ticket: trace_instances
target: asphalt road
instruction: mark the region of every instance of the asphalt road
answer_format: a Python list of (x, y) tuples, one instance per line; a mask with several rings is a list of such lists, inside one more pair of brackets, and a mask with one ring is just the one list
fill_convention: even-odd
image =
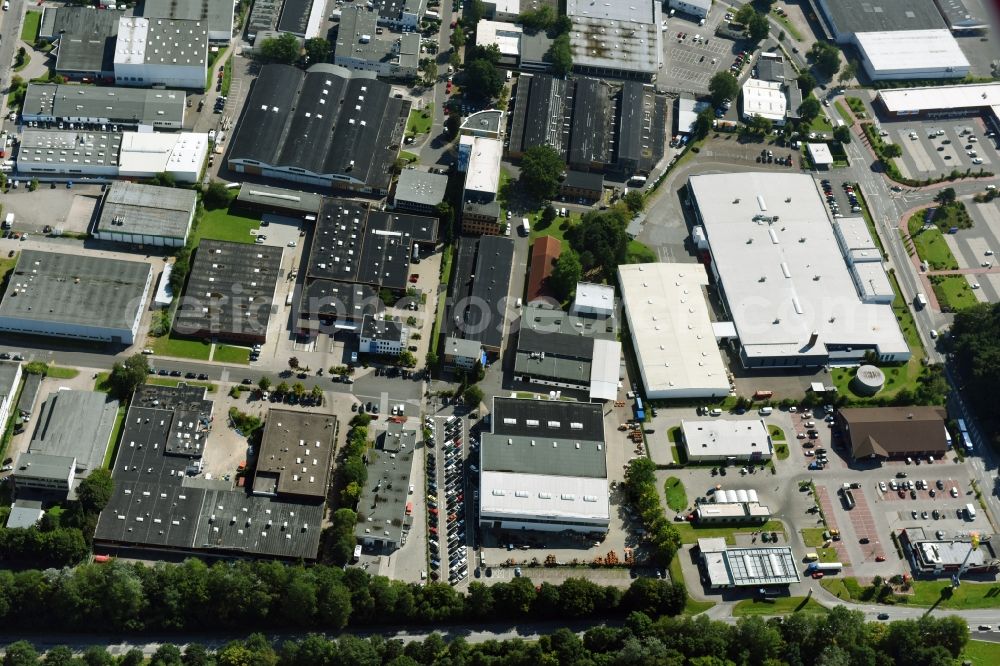
[(5, 93), (0, 101), (0, 111), (7, 114), (6, 95), (12, 74), (13, 61), (17, 48), (19, 39), (21, 20), (24, 10), (25, 0), (10, 0), (10, 6), (8, 11), (0, 13), (0, 89)]

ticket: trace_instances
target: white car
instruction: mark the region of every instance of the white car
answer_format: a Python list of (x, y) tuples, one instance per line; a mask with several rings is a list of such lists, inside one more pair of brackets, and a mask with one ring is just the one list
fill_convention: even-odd
[(980, 289), (980, 284), (978, 283), (972, 283), (971, 285), (971, 289), (976, 290)]
[(884, 493), (887, 492), (887, 486), (885, 482), (881, 481), (878, 485), (880, 491)]
[(953, 486), (950, 490), (950, 493), (953, 498), (957, 498), (959, 496), (959, 492), (957, 488)]
[(931, 329), (929, 333), (930, 333), (930, 337), (935, 340), (938, 336), (938, 332), (935, 329)]
[(297, 242), (293, 240), (287, 243), (287, 246), (293, 248), (297, 246)]
[(983, 159), (977, 157), (972, 160), (972, 164), (976, 165), (980, 165), (983, 164)]

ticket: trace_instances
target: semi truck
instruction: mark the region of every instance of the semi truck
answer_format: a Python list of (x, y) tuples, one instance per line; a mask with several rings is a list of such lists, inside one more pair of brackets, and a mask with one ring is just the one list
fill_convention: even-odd
[(823, 572), (825, 574), (835, 574), (841, 572), (843, 565), (839, 562), (811, 562), (807, 568), (807, 573)]

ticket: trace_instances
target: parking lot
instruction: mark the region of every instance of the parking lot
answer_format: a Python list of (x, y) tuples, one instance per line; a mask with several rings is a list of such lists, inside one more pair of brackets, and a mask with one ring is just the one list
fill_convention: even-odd
[[(1000, 251), (1000, 211), (995, 202), (978, 204), (969, 199), (964, 201), (967, 210), (973, 221), (973, 228), (960, 230), (954, 234), (945, 234), (944, 238), (960, 267), (977, 269), (982, 272), (965, 276), (978, 300), (984, 302), (1000, 302), (1000, 273), (992, 270), (997, 264), (995, 252)], [(984, 263), (988, 263), (992, 265), (985, 268)]]
[(723, 18), (724, 10), (716, 8), (710, 12), (705, 25), (701, 26), (691, 17), (679, 14), (666, 20), (666, 28), (663, 32), (664, 64), (663, 71), (658, 78), (660, 86), (671, 91), (681, 91), (707, 95), (709, 79), (718, 71), (728, 71), (734, 59), (747, 45), (743, 42), (738, 42), (729, 38), (716, 36), (715, 31), (717, 25)]
[(476, 447), (470, 447), (469, 434), (469, 419), (452, 415), (425, 418), (424, 426), (432, 430), (432, 437), (428, 440), (426, 453), (428, 525), (429, 570), (431, 578), (459, 585), (468, 578), (470, 551), (475, 559), (474, 545), (469, 538), (472, 531), (467, 526), (466, 518), (473, 515), (475, 508), (474, 495), (470, 496), (470, 480), (477, 479), (477, 475), (466, 473), (473, 471), (465, 455), (474, 451)]
[(1000, 156), (994, 139), (986, 136), (985, 125), (980, 117), (918, 120), (913, 119), (881, 123), (881, 131), (886, 133), (882, 138), (887, 142), (900, 144), (904, 154), (897, 161), (904, 176), (916, 179), (945, 176), (955, 169), (963, 172), (970, 169), (974, 172), (981, 170), (996, 171), (1000, 166)]

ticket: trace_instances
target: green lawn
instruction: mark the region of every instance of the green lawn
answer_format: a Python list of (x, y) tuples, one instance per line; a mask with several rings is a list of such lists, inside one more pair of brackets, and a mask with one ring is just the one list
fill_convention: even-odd
[(779, 440), (784, 441), (786, 438), (784, 433), (782, 429), (777, 425), (769, 424), (768, 427), (769, 434), (771, 435), (772, 440)]
[(952, 311), (956, 311), (973, 306), (979, 302), (969, 284), (967, 278), (961, 275), (953, 275), (949, 276), (932, 276), (931, 280), (934, 292), (942, 308)]
[(838, 113), (844, 121), (847, 126), (853, 125), (854, 119), (850, 112), (845, 108), (839, 100), (838, 100), (833, 103)]
[(684, 511), (688, 506), (688, 502), (685, 489), (683, 483), (676, 477), (671, 476), (666, 479), (664, 488), (667, 506), (676, 512)]
[(801, 34), (797, 29), (787, 18), (788, 17), (779, 14), (774, 10), (771, 11), (773, 18), (781, 24), (785, 32), (796, 41), (802, 41), (803, 38)]
[(399, 156), (400, 159), (404, 160), (408, 163), (417, 162), (419, 158), (417, 154), (407, 151), (400, 151)]
[(673, 426), (668, 431), (668, 440), (672, 443), (676, 443), (679, 441), (681, 433), (681, 426)]
[(93, 390), (106, 393), (110, 391), (110, 387), (107, 382), (109, 376), (109, 372), (102, 372), (97, 375), (95, 379), (94, 386)]
[(832, 132), (832, 127), (827, 117), (821, 113), (821, 114), (814, 119), (807, 128), (806, 132), (828, 133)]
[(795, 597), (778, 597), (759, 601), (755, 599), (744, 599), (735, 604), (733, 608), (733, 615), (737, 617), (754, 615), (762, 616), (785, 615), (795, 613), (802, 613), (808, 615), (826, 615), (830, 611), (811, 598), (799, 596)]
[(789, 446), (783, 441), (782, 441), (775, 444), (775, 455), (778, 460), (784, 460), (788, 458), (790, 454)]
[(932, 270), (952, 270), (960, 268), (958, 263), (947, 244), (941, 231), (938, 227), (924, 228), (924, 215), (921, 211), (912, 216), (908, 222), (908, 231), (918, 255), (921, 260), (926, 261)]
[(125, 405), (121, 405), (118, 409), (108, 448), (107, 449), (103, 463), (103, 467), (107, 469), (111, 468), (118, 445), (127, 410)]
[(29, 11), (25, 14), (21, 32), (21, 40), (29, 44), (34, 44), (37, 39), (39, 31), (41, 18), (41, 12), (35, 11)]
[(970, 640), (966, 645), (962, 653), (959, 657), (959, 663), (967, 660), (972, 662), (974, 666), (994, 666), (1000, 663), (1000, 643), (975, 640)]
[(824, 543), (823, 534), (826, 528), (820, 527), (815, 528), (804, 528), (800, 530), (802, 535), (804, 544), (808, 547), (819, 547)]
[(174, 387), (181, 383), (191, 386), (199, 386), (207, 388), (208, 392), (216, 392), (217, 386), (213, 383), (200, 381), (196, 381), (180, 378), (159, 377), (149, 376), (146, 382), (148, 384), (163, 386), (170, 386)]
[(23, 57), (24, 58), (16, 57), (15, 60), (16, 63), (13, 69), (14, 72), (22, 71), (30, 63), (31, 59), (31, 55), (26, 52)]
[(260, 220), (256, 218), (251, 218), (230, 214), (227, 209), (217, 209), (205, 212), (194, 234), (195, 245), (202, 239), (230, 241), (250, 244), (254, 242), (255, 238), (249, 231), (260, 228)]
[[(909, 592), (899, 591), (895, 597), (896, 603), (904, 603), (909, 606), (959, 610), (1000, 608), (1000, 583), (978, 583), (963, 581), (960, 587), (953, 590), (950, 598), (942, 598), (941, 592), (950, 586), (950, 580), (936, 580), (934, 581), (914, 581)], [(857, 580), (851, 577), (825, 579), (821, 582), (827, 590), (843, 599), (859, 600), (863, 598), (865, 589)]]
[(46, 373), (47, 377), (63, 379), (69, 379), (74, 378), (79, 375), (79, 370), (75, 368), (71, 368), (55, 366), (50, 366)]
[(784, 526), (780, 520), (771, 520), (761, 526), (755, 525), (699, 527), (688, 522), (673, 524), (680, 534), (684, 544), (695, 544), (699, 538), (707, 538), (724, 537), (728, 545), (735, 545), (734, 534), (744, 532), (748, 533), (759, 530), (779, 532), (785, 534)]
[[(706, 611), (714, 606), (716, 602), (708, 601), (702, 601), (696, 600), (688, 596), (686, 600), (684, 611), (684, 615), (695, 615)], [(680, 553), (671, 560), (668, 569), (670, 577), (672, 582), (686, 584), (683, 574), (680, 559)]]
[(429, 104), (426, 108), (419, 110), (413, 108), (410, 112), (407, 123), (406, 134), (410, 135), (421, 134), (429, 133), (433, 120), (433, 108)]
[(209, 360), (210, 344), (201, 340), (178, 338), (171, 335), (154, 338), (151, 346), (155, 354), (172, 357), (191, 358), (201, 360)]
[(250, 348), (218, 344), (215, 348), (214, 355), (212, 360), (218, 362), (240, 364), (245, 365), (249, 364)]
[(563, 251), (569, 249), (569, 243), (565, 237), (565, 233), (580, 220), (580, 215), (576, 213), (571, 213), (568, 217), (564, 218), (556, 217), (552, 222), (547, 225), (541, 222), (541, 211), (537, 211), (528, 215), (532, 225), (532, 230), (530, 236), (532, 243), (537, 237), (548, 235), (560, 240)]
[(221, 95), (228, 97), (231, 86), (232, 78), (232, 56), (225, 62), (222, 83)]
[(19, 257), (19, 252), (13, 257), (4, 256), (0, 261), (0, 285), (2, 285), (6, 280), (9, 274), (14, 268)]
[(866, 113), (866, 109), (864, 103), (861, 99), (854, 97), (846, 97), (848, 105), (855, 114), (861, 117)]
[(627, 247), (626, 258), (626, 263), (654, 263), (658, 261), (656, 253), (650, 248), (644, 244), (636, 240), (630, 240)]

